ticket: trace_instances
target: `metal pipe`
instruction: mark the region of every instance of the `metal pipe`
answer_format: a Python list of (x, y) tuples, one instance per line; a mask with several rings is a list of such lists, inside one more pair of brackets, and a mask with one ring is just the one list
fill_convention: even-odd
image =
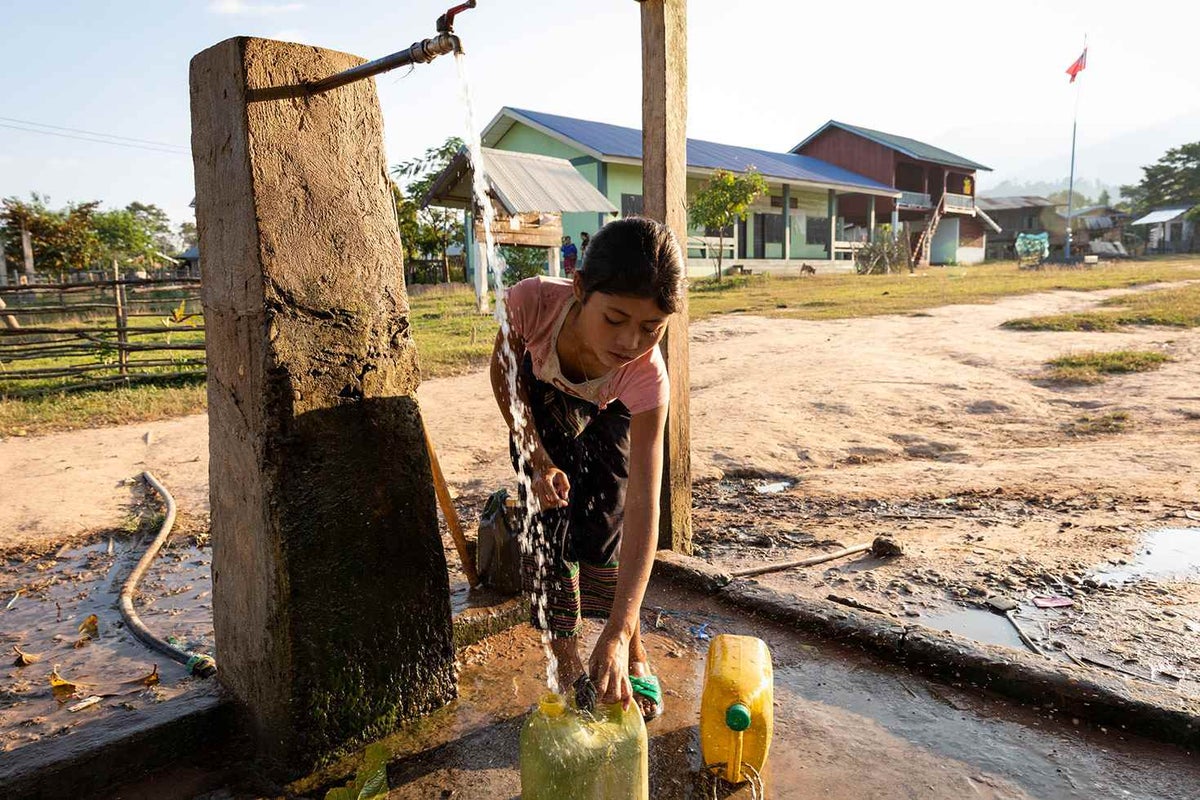
[(438, 56), (453, 52), (462, 52), (461, 42), (456, 35), (449, 33), (441, 33), (434, 37), (414, 43), (407, 49), (335, 74), (318, 81), (305, 84), (307, 91), (313, 94), (330, 90), (358, 80), (369, 78), (402, 66), (418, 63), (428, 63)]

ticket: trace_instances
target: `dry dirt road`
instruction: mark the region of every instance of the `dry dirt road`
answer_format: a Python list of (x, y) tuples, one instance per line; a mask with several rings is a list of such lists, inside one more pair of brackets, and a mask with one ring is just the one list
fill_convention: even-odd
[[(1084, 310), (1120, 291), (1039, 293), (982, 305), (947, 306), (909, 315), (815, 322), (731, 314), (692, 325), (692, 424), (698, 542), (705, 557), (730, 568), (792, 557), (889, 532), (903, 542), (908, 555), (894, 562), (785, 573), (766, 579), (792, 591), (814, 595), (846, 593), (887, 613), (935, 618), (948, 602), (981, 602), (989, 595), (1073, 594), (1074, 608), (1032, 623), (1064, 651), (1104, 630), (1112, 639), (1092, 655), (1134, 672), (1164, 671), (1190, 686), (1200, 674), (1200, 592), (1195, 581), (1160, 582), (1117, 593), (1085, 586), (1090, 570), (1109, 561), (1129, 560), (1147, 529), (1200, 525), (1200, 487), (1196, 467), (1200, 425), (1200, 331), (1146, 328), (1120, 333), (1014, 332), (998, 327), (1010, 318)], [(177, 496), (188, 525), (204, 527), (207, 505), (207, 433), (204, 415), (153, 423), (0, 441), (0, 550), (43, 549), (121, 526), (129, 513), (132, 477), (151, 468)], [(482, 496), (511, 480), (503, 428), (483, 373), (426, 382), (418, 394), (444, 468), (468, 520), (477, 513)], [(1100, 385), (1063, 389), (1037, 383), (1044, 361), (1074, 350), (1157, 349), (1174, 359), (1159, 371), (1115, 377)], [(1124, 431), (1080, 436), (1082, 419), (1126, 414)], [(754, 488), (779, 477), (792, 482), (780, 495), (758, 495)]]

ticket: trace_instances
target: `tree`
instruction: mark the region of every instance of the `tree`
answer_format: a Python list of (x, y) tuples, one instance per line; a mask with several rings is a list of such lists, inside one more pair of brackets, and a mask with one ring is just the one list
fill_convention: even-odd
[(1129, 200), (1135, 214), (1141, 214), (1156, 207), (1168, 205), (1183, 205), (1200, 203), (1200, 141), (1169, 149), (1155, 164), (1143, 167), (1143, 176), (1139, 184), (1122, 186), (1121, 194)]
[(1111, 205), (1111, 197), (1108, 189), (1103, 189), (1100, 194), (1097, 200), (1097, 205), (1108, 207)]
[(136, 214), (126, 209), (96, 212), (93, 217), (93, 227), (103, 247), (102, 255), (105, 261), (144, 261), (154, 259), (157, 248), (153, 233), (147, 227), (144, 220)]
[(547, 268), (548, 258), (546, 249), (541, 247), (519, 246), (499, 246), (499, 252), (505, 263), (503, 275), (504, 284), (510, 286), (526, 278), (544, 274)]
[(179, 241), (181, 250), (186, 250), (192, 247), (198, 247), (198, 231), (195, 223), (190, 221), (186, 221), (179, 224), (176, 234)]
[(0, 201), (0, 226), (4, 231), (6, 257), (14, 263), (24, 263), (20, 231), (29, 230), (32, 241), (35, 269), (50, 272), (58, 272), (85, 269), (93, 265), (101, 255), (103, 246), (94, 228), (93, 218), (99, 205), (97, 201), (67, 205), (63, 210), (54, 210), (48, 207), (48, 198), (34, 193), (28, 202), (12, 197)]
[(154, 204), (145, 204), (135, 201), (127, 205), (125, 210), (134, 216), (143, 230), (150, 235), (154, 247), (159, 253), (168, 254), (176, 248), (176, 242), (172, 231), (170, 219), (164, 210)]
[[(1070, 193), (1073, 200), (1070, 204), (1073, 210), (1077, 210), (1086, 206), (1091, 205), (1091, 200), (1085, 195), (1076, 191)], [(1047, 195), (1047, 199), (1056, 205), (1066, 207), (1068, 204), (1068, 190), (1061, 190)]]
[(703, 228), (707, 231), (715, 229), (719, 240), (717, 255), (716, 275), (719, 282), (722, 276), (723, 241), (735, 220), (745, 219), (750, 204), (761, 194), (767, 191), (766, 182), (754, 168), (750, 167), (742, 176), (723, 170), (717, 170), (692, 199), (688, 209), (690, 222), (693, 226)]
[[(441, 257), (445, 281), (450, 281), (448, 249), (454, 244), (465, 244), (465, 229), (462, 210), (430, 206), (420, 207), (420, 203), (438, 176), (464, 147), (463, 141), (457, 137), (449, 137), (439, 146), (428, 148), (422, 156), (401, 162), (391, 168), (392, 175), (402, 181), (401, 191), (406, 201), (412, 204), (412, 211), (415, 215), (416, 225), (408, 238), (427, 257)], [(398, 202), (397, 209), (402, 238), (404, 239), (405, 216), (410, 212)]]

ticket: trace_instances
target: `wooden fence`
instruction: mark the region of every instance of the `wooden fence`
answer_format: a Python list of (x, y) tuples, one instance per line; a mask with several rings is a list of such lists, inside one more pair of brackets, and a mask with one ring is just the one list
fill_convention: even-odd
[(116, 279), (82, 283), (44, 284), (0, 287), (0, 397), (18, 397), (157, 381), (200, 379), (205, 376), (204, 329), (199, 296), (199, 279), (171, 278), (167, 279)]

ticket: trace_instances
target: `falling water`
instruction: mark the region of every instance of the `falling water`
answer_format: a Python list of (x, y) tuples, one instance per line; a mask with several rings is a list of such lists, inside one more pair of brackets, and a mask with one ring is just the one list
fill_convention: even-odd
[[(502, 359), (508, 389), (509, 407), (515, 430), (524, 430), (527, 422), (526, 407), (518, 400), (518, 365), (516, 355), (510, 344), (510, 326), (505, 301), (503, 279), (504, 263), (497, 249), (493, 232), (494, 209), (488, 197), (480, 130), (476, 124), (465, 58), (460, 51), (455, 56), (466, 115), (466, 142), (472, 166), (473, 193), (480, 212), (485, 241), (484, 263), (476, 266), (492, 277), (495, 294), (495, 313), (502, 335)], [(535, 512), (529, 466), (533, 455), (531, 442), (516, 436), (519, 468), (516, 474), (525, 498), (521, 540), (522, 553), (526, 556), (532, 555), (536, 565), (532, 602), (540, 625), (542, 642), (547, 658), (547, 684), (551, 691), (558, 693), (557, 661), (550, 646), (546, 590), (547, 550), (543, 541), (535, 541)]]

